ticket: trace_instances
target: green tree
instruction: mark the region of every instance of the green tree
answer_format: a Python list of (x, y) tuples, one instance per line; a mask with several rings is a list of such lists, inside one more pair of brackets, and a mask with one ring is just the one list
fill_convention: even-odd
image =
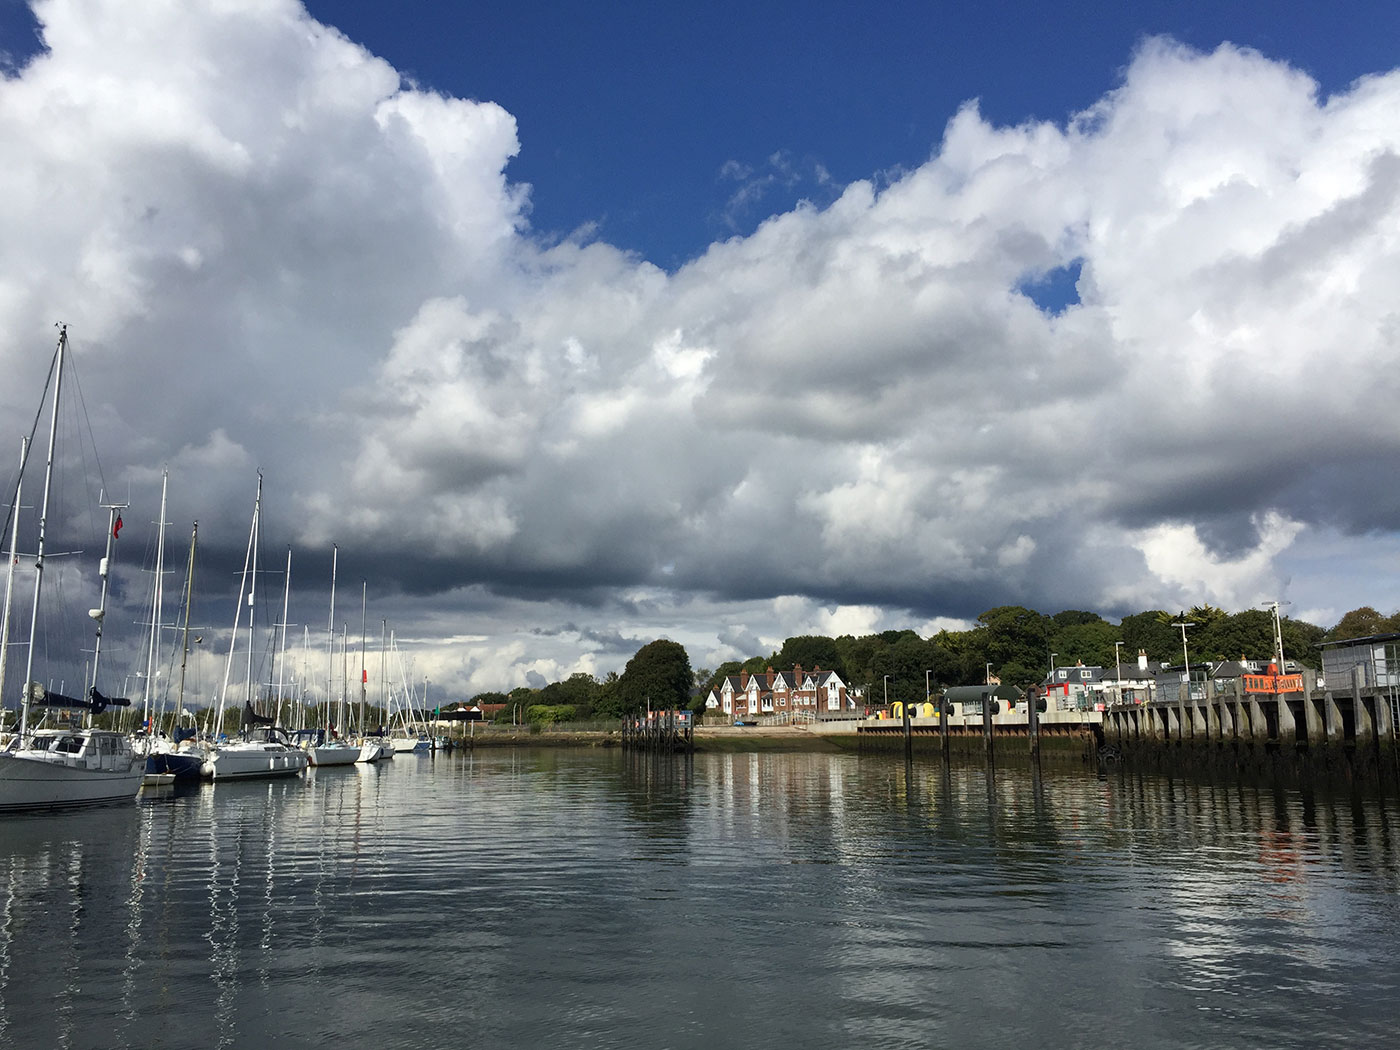
[(891, 702), (923, 702), (927, 687), (936, 691), (939, 686), (950, 684), (950, 679), (956, 676), (958, 668), (952, 656), (934, 640), (925, 640), (911, 632), (878, 652), (872, 670), (870, 702), (880, 705), (885, 699), (885, 675), (889, 674), (888, 697)]
[(1122, 640), (1119, 636), (1119, 628), (1095, 616), (1092, 620), (1077, 620), (1055, 628), (1049, 641), (1050, 650), (1056, 653), (1056, 666), (1062, 666), (1082, 663), (1087, 666), (1113, 667), (1115, 659), (1114, 641)]
[(841, 660), (841, 665), (845, 670), (844, 679), (849, 684), (868, 684), (877, 678), (874, 669), (878, 655), (889, 645), (880, 635), (868, 635), (857, 638), (849, 635), (844, 635), (835, 639), (837, 650)]
[(826, 636), (804, 635), (787, 638), (774, 660), (774, 667), (786, 671), (799, 664), (807, 671), (817, 668), (835, 671), (845, 680), (847, 672), (835, 639)]
[(719, 666), (702, 685), (702, 689), (707, 695), (712, 690), (717, 690), (726, 677), (738, 675), (745, 667), (741, 661), (727, 661)]
[(992, 672), (1006, 684), (1025, 685), (1042, 680), (1048, 671), (1050, 629), (1053, 623), (1050, 618), (1022, 606), (1003, 606), (986, 611), (977, 618), (982, 632), (987, 661), (992, 664)]
[(624, 713), (631, 713), (647, 709), (681, 709), (688, 706), (693, 677), (689, 659), (684, 646), (666, 639), (659, 639), (642, 647), (628, 662), (618, 684)]
[(1350, 611), (1344, 615), (1328, 634), (1328, 640), (1334, 641), (1365, 637), (1382, 633), (1389, 633), (1386, 620), (1377, 610), (1369, 606), (1364, 606)]
[(1056, 629), (1058, 629), (1095, 623), (1105, 623), (1102, 617), (1095, 613), (1079, 610), (1066, 610), (1055, 614), (1051, 618)]
[(1150, 660), (1168, 662), (1180, 658), (1180, 637), (1179, 630), (1169, 625), (1175, 617), (1160, 610), (1152, 610), (1124, 617), (1119, 626), (1119, 640), (1124, 642), (1123, 650), (1125, 659), (1130, 655), (1134, 663), (1139, 650), (1144, 650)]
[(526, 708), (524, 714), (525, 719), (530, 725), (548, 726), (563, 722), (574, 721), (578, 715), (573, 705), (563, 704), (533, 704)]
[(617, 672), (613, 671), (607, 674), (599, 684), (594, 697), (592, 713), (595, 718), (620, 719), (624, 716), (625, 707), (621, 693), (620, 678)]
[(1285, 658), (1316, 669), (1321, 667), (1321, 651), (1319, 647), (1326, 638), (1327, 632), (1322, 628), (1304, 621), (1282, 618), (1280, 624), (1280, 632), (1282, 636)]
[(1269, 659), (1274, 653), (1273, 613), (1260, 609), (1251, 609), (1211, 620), (1202, 626), (1190, 630), (1188, 637), (1191, 651), (1202, 658), (1212, 660)]

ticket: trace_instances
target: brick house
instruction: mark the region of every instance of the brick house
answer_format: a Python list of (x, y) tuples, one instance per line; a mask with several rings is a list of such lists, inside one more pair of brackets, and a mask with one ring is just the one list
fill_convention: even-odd
[(707, 698), (707, 706), (717, 707), (730, 717), (749, 720), (765, 716), (807, 712), (816, 717), (828, 716), (849, 710), (855, 702), (844, 682), (835, 671), (823, 671), (819, 666), (805, 672), (800, 664), (788, 671), (776, 671), (770, 667), (763, 673), (751, 675), (747, 672), (726, 676)]

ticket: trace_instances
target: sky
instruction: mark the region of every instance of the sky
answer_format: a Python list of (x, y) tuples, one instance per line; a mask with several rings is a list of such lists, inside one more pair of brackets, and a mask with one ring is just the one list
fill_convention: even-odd
[[(32, 422), (58, 319), (67, 322), (106, 484), (132, 503), (113, 581), (113, 661), (138, 660), (162, 471), (169, 473), (171, 544), (200, 519), (201, 608), (212, 650), (231, 629), (257, 471), (265, 476), (262, 540), (270, 562), (293, 550), (291, 630), (327, 633), (331, 544), (339, 545), (340, 617), (364, 587), (368, 624), (389, 624), (412, 671), (452, 697), (621, 669), (639, 646), (661, 636), (684, 643), (696, 668), (775, 650), (788, 635), (963, 627), (997, 604), (1123, 614), (1208, 603), (1236, 611), (1280, 599), (1287, 614), (1328, 627), (1355, 606), (1399, 609), (1400, 497), (1393, 493), (1400, 188), (1400, 9), (1390, 4), (980, 4), (857, 4), (467, 5), (269, 0), (0, 0), (0, 418), (16, 446)], [(72, 561), (70, 592), (95, 588), (94, 568)]]

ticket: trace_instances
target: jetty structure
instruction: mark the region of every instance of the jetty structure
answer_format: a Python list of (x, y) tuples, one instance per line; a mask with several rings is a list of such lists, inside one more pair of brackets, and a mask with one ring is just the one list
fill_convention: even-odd
[(1264, 764), (1290, 763), (1306, 767), (1362, 772), (1372, 768), (1400, 771), (1397, 731), (1400, 720), (1400, 634), (1385, 634), (1323, 643), (1321, 672), (1306, 669), (1287, 675), (1272, 663), (1264, 674), (1242, 674), (1222, 689), (1209, 682), (1181, 682), (1175, 696), (1163, 696), (1139, 705), (1110, 705), (1103, 714), (1103, 740), (1126, 754), (1137, 753), (1227, 757), (1237, 762)]
[(1400, 777), (1400, 634), (1386, 634), (1324, 643), (1321, 670), (1281, 667), (1276, 660), (1225, 678), (1167, 668), (1152, 690), (1104, 690), (1102, 702), (1063, 709), (1057, 696), (998, 685), (951, 687), (924, 703), (895, 704), (854, 726), (860, 748), (923, 750), (932, 748), (1012, 756), (1020, 754), (1135, 761), (1164, 766), (1222, 766), (1238, 769), (1315, 771), (1353, 776), (1376, 773)]
[(1037, 690), (1023, 691), (1011, 685), (992, 684), (949, 687), (925, 702), (904, 704), (898, 703), (854, 725), (859, 749), (883, 750), (898, 748), (926, 750), (937, 745), (944, 753), (976, 751), (991, 756), (998, 753), (1027, 753), (1038, 758), (1043, 750), (1080, 759), (1091, 758), (1102, 741), (1104, 711), (1095, 709), (1051, 709), (1044, 694)]
[(662, 711), (649, 711), (642, 715), (624, 720), (621, 741), (624, 749), (665, 753), (690, 753), (694, 751), (694, 715), (689, 711), (666, 710)]

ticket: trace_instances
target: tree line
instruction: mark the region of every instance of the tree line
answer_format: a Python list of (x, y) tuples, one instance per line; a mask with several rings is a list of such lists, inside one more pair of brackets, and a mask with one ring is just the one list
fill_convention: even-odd
[[(1188, 622), (1186, 644), (1190, 662), (1269, 658), (1274, 652), (1273, 613), (1265, 608), (1231, 613), (1207, 604), (1175, 612), (1148, 610), (1113, 623), (1090, 611), (1068, 610), (1048, 615), (1017, 605), (999, 606), (981, 614), (972, 628), (923, 637), (913, 630), (893, 630), (862, 636), (801, 635), (788, 638), (778, 651), (693, 671), (683, 645), (664, 639), (642, 645), (621, 674), (611, 673), (601, 680), (582, 672), (538, 689), (523, 687), (504, 693), (482, 693), (474, 703), (505, 704), (497, 720), (540, 723), (617, 719), (648, 709), (703, 709), (705, 697), (729, 675), (764, 673), (768, 669), (835, 670), (849, 686), (867, 689), (873, 700), (909, 701), (923, 699), (925, 689), (984, 683), (989, 674), (1002, 682), (1023, 687), (1043, 681), (1053, 665), (1136, 666), (1140, 650), (1152, 661), (1178, 664), (1183, 660), (1182, 631), (1176, 624)], [(1388, 617), (1367, 606), (1348, 612), (1331, 630), (1285, 616), (1279, 619), (1285, 657), (1313, 668), (1320, 667), (1322, 641), (1400, 632), (1400, 611)]]

